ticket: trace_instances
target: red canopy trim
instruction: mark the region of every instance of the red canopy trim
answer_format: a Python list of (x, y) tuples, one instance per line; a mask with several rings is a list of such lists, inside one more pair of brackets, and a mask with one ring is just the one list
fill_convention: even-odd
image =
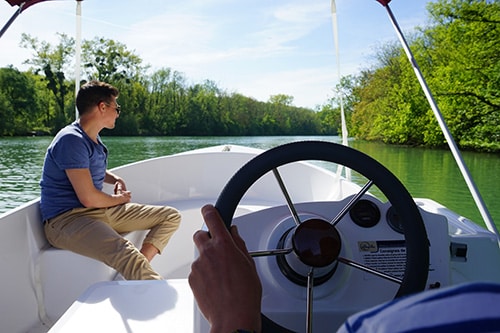
[(47, 0), (7, 0), (8, 3), (12, 6), (20, 6), (24, 3), (23, 7), (21, 11), (22, 11), (32, 6), (37, 3), (45, 1), (49, 1)]
[(12, 6), (21, 6), (24, 2), (24, 4), (21, 11), (23, 11), (29, 7), (35, 4), (41, 2), (48, 1), (50, 0), (5, 0)]
[(376, 0), (384, 6), (384, 7), (388, 5), (391, 0)]
[[(26, 9), (35, 4), (46, 1), (50, 1), (48, 0), (5, 0), (12, 6), (19, 6), (19, 7), (16, 11), (3, 27), (0, 30), (0, 37), (4, 36), (3, 35), (7, 30), (10, 26), (20, 14), (22, 12)], [(79, 2), (84, 0), (75, 0)]]

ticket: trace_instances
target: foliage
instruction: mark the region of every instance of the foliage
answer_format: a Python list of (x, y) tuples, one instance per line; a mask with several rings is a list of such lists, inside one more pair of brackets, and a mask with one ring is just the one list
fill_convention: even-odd
[[(67, 69), (71, 55), (73, 54), (74, 43), (73, 39), (64, 34), (59, 34), (60, 38), (60, 43), (53, 48), (48, 42), (40, 42), (36, 39), (26, 34), (22, 34), (21, 46), (32, 49), (36, 56), (25, 62), (34, 66), (34, 74), (41, 72), (45, 73), (40, 78), (46, 82), (46, 86), (53, 94), (55, 102), (54, 119), (55, 128), (61, 128), (67, 121), (67, 115), (65, 112), (65, 106), (71, 86), (67, 80), (64, 73)], [(51, 117), (50, 112), (46, 125), (50, 127)]]
[[(500, 151), (500, 52), (500, 2), (479, 0), (440, 0), (428, 4), (431, 25), (410, 37), (410, 46), (453, 136), (462, 148), (490, 151)], [(353, 90), (358, 102), (354, 105), (350, 132), (357, 137), (372, 140), (379, 140), (390, 143), (433, 146), (444, 146), (445, 140), (418, 84), (413, 75), (413, 71), (402, 49), (395, 44), (387, 43), (377, 53), (379, 63), (376, 68), (362, 72), (358, 78), (358, 86)]]
[(83, 67), (86, 75), (89, 80), (93, 79), (105, 82), (109, 82), (124, 81), (128, 83), (138, 79), (145, 74), (146, 67), (142, 66), (142, 59), (132, 51), (127, 50), (126, 45), (113, 40), (96, 37), (92, 40), (88, 41), (83, 41), (82, 46), (82, 57)]
[(331, 98), (322, 106), (317, 114), (320, 122), (320, 133), (326, 135), (336, 135), (342, 132), (342, 108), (344, 113), (346, 123), (351, 123), (351, 119), (353, 108), (357, 101), (358, 96), (355, 94), (355, 90), (358, 84), (358, 78), (354, 76), (350, 75), (341, 78), (339, 83), (335, 88), (336, 96)]
[(0, 135), (5, 136), (30, 134), (37, 127), (36, 123), (41, 114), (41, 107), (38, 99), (35, 79), (29, 73), (20, 73), (17, 69), (10, 67), (5, 68), (0, 68)]
[(442, 106), (442, 111), (449, 122), (450, 127), (460, 145), (464, 147), (474, 147), (479, 146), (486, 150), (493, 148), (500, 150), (500, 119), (498, 115), (500, 110), (500, 1), (470, 1), (446, 0), (438, 3), (429, 5), (429, 11), (435, 26), (426, 33), (426, 37), (433, 46), (428, 52), (428, 56), (431, 60), (434, 68), (432, 81)]
[[(210, 80), (190, 85), (182, 73), (164, 67), (149, 75), (141, 59), (123, 44), (102, 38), (95, 38), (90, 41), (82, 41), (82, 58), (84, 66), (82, 83), (95, 78), (115, 85), (120, 91), (119, 101), (123, 111), (115, 129), (102, 132), (106, 135), (311, 135), (320, 133), (320, 125), (315, 111), (292, 106), (293, 97), (285, 95), (271, 96), (267, 104), (235, 93), (230, 95)], [(72, 73), (70, 66), (74, 49), (74, 40), (61, 33), (59, 43), (54, 46), (23, 34), (21, 46), (33, 50), (33, 57), (25, 62), (32, 66), (28, 72), (22, 73), (10, 67), (0, 69), (0, 119), (3, 125), (0, 129), (0, 135), (23, 135), (30, 132), (53, 134), (75, 117), (74, 95), (71, 88), (74, 84), (65, 73)]]

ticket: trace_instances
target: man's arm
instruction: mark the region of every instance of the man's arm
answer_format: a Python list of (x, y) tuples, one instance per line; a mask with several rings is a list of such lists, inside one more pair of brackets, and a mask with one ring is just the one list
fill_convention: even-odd
[[(125, 189), (124, 182), (122, 187), (115, 185), (115, 194), (110, 195), (95, 188), (89, 169), (82, 168), (80, 169), (67, 169), (66, 173), (80, 202), (81, 202), (84, 207), (101, 208), (110, 207), (125, 203), (130, 202), (131, 198), (131, 193)], [(111, 179), (112, 176), (107, 173), (105, 178)], [(118, 177), (121, 181), (117, 180), (114, 184), (121, 184), (122, 180)]]

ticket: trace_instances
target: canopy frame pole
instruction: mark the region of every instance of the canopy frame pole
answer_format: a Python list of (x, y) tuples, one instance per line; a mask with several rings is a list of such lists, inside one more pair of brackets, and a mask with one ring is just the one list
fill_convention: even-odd
[[(339, 89), (341, 86), (340, 55), (339, 45), (337, 13), (335, 0), (331, 0), (331, 5), (332, 27), (333, 31), (334, 43), (336, 55), (337, 74), (339, 81)], [(336, 92), (340, 103), (341, 126), (342, 144), (348, 147), (348, 133), (345, 114), (343, 96), (341, 89)], [(349, 181), (351, 181), (351, 170), (344, 166), (338, 166), (337, 171), (337, 176), (340, 177), (343, 169), (345, 172), (345, 178)]]
[(20, 14), (21, 13), (26, 2), (24, 2), (20, 4), (18, 9), (2, 28), (0, 31), (0, 39), (10, 26)]
[(76, 0), (76, 25), (75, 48), (75, 120), (78, 120), (79, 116), (78, 110), (76, 104), (76, 97), (80, 88), (81, 72), (81, 13), (82, 15), (81, 2), (83, 0)]

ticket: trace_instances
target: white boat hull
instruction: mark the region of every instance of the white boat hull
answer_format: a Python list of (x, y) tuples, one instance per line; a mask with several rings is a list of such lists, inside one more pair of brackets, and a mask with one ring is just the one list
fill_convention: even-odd
[[(162, 254), (151, 263), (167, 281), (120, 281), (112, 269), (97, 261), (67, 251), (51, 248), (45, 240), (39, 214), (38, 199), (0, 216), (0, 237), (2, 264), (0, 291), (2, 295), (1, 332), (46, 332), (52, 327), (52, 332), (150, 332), (159, 330), (177, 332), (206, 332), (209, 327), (197, 311), (186, 279), (195, 253), (191, 235), (204, 226), (199, 209), (206, 204), (215, 202), (225, 184), (238, 169), (262, 151), (238, 146), (219, 146), (210, 148), (143, 161), (114, 169), (117, 174), (124, 178), (135, 202), (170, 205), (179, 209), (183, 217), (182, 224)], [(431, 245), (431, 264), (427, 287), (452, 285), (468, 281), (500, 281), (500, 252), (495, 235), (430, 200), (416, 199), (424, 220)], [(351, 314), (394, 297), (398, 285), (349, 268), (339, 268), (330, 282), (315, 288), (315, 329), (331, 332)], [(237, 224), (250, 250), (273, 248), (277, 238), (290, 223), (283, 195), (276, 183), (266, 176), (255, 184), (242, 200), (233, 223)], [(287, 181), (287, 188), (303, 214), (311, 214), (330, 219), (346, 201), (348, 196), (357, 193), (359, 187), (322, 168), (306, 163), (297, 163), (279, 170)], [(305, 289), (280, 275), (274, 257), (255, 258), (264, 287), (263, 312), (272, 319), (296, 331), (304, 331), (305, 305)], [(395, 244), (404, 238), (385, 223), (380, 223), (365, 234), (346, 223), (338, 231), (349, 235), (349, 241), (344, 244), (343, 250), (362, 262), (373, 259), (359, 250), (360, 242)], [(370, 196), (385, 217), (388, 205)], [(143, 232), (127, 234), (137, 245), (142, 241)], [(393, 260), (390, 254), (380, 260)], [(141, 301), (152, 305), (146, 308)]]

